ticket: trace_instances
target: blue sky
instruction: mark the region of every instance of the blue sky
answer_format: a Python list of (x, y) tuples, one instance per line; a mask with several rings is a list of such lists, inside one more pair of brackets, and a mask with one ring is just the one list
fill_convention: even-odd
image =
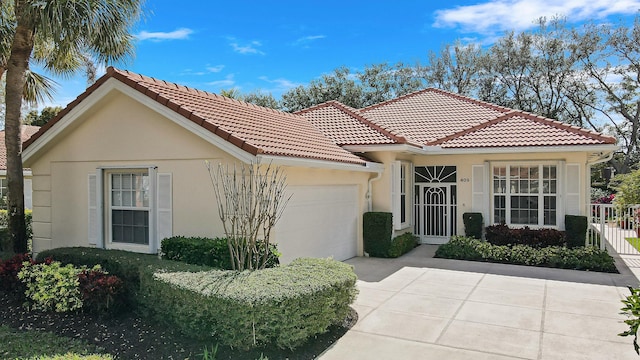
[[(571, 25), (590, 20), (604, 22), (631, 21), (640, 8), (640, 0), (516, 0), (434, 1), (430, 0), (368, 1), (331, 0), (313, 1), (193, 1), (146, 0), (144, 17), (133, 30), (137, 38), (136, 57), (125, 63), (115, 64), (119, 68), (213, 92), (235, 87), (244, 92), (261, 89), (278, 97), (290, 88), (300, 85), (342, 66), (357, 70), (368, 64), (401, 61), (407, 63), (426, 62), (428, 50), (438, 51), (444, 44), (457, 40), (478, 42), (488, 45), (507, 30), (521, 31), (533, 27), (533, 21), (541, 16), (565, 15)], [(80, 75), (69, 79), (55, 79), (60, 85), (54, 100), (49, 105), (65, 106), (86, 88), (86, 80)]]

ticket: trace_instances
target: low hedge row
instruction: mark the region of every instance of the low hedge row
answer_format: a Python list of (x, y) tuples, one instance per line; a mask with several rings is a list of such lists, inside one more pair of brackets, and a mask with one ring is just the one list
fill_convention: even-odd
[(566, 246), (567, 242), (565, 232), (554, 229), (547, 228), (537, 229), (532, 229), (526, 226), (523, 228), (510, 228), (504, 224), (499, 224), (486, 227), (486, 240), (490, 243), (496, 245), (512, 245), (521, 244), (539, 248), (551, 246)]
[(418, 244), (418, 238), (410, 232), (408, 232), (392, 239), (387, 253), (388, 257), (392, 258), (396, 258), (410, 251), (415, 248)]
[(142, 285), (148, 292), (148, 299), (153, 299), (151, 306), (157, 310), (158, 319), (178, 327), (183, 333), (196, 338), (205, 338), (215, 335), (222, 343), (243, 349), (270, 344), (274, 344), (281, 348), (293, 349), (312, 336), (326, 331), (329, 326), (344, 320), (356, 295), (356, 277), (351, 266), (334, 260), (306, 258), (296, 260), (286, 266), (255, 271), (236, 272), (215, 270), (202, 273), (156, 273), (153, 279), (144, 278)]
[(606, 252), (594, 247), (571, 248), (555, 246), (537, 248), (520, 244), (511, 246), (503, 245), (494, 245), (488, 242), (471, 238), (458, 236), (453, 238), (447, 243), (440, 246), (436, 252), (435, 257), (454, 259), (503, 263), (536, 266), (604, 272), (617, 272), (613, 258)]
[(88, 248), (60, 248), (41, 252), (38, 259), (50, 257), (63, 263), (90, 266), (98, 265), (122, 279), (131, 302), (146, 314), (177, 328), (186, 334), (198, 338), (205, 339), (244, 349), (273, 343), (282, 348), (293, 348), (313, 336), (326, 331), (329, 326), (344, 320), (357, 293), (356, 276), (351, 266), (337, 261), (326, 259), (298, 259), (288, 265), (256, 271), (235, 272), (161, 259), (154, 255), (137, 254), (123, 251)]
[[(232, 266), (228, 244), (226, 238), (216, 238), (194, 237), (174, 236), (174, 237), (163, 239), (161, 246), (163, 259), (185, 262), (189, 264), (209, 266), (218, 269), (232, 270)], [(267, 267), (274, 267), (279, 265), (279, 253), (275, 244), (269, 244), (269, 254), (267, 260)], [(265, 246), (259, 242), (258, 247), (260, 254), (264, 253)]]

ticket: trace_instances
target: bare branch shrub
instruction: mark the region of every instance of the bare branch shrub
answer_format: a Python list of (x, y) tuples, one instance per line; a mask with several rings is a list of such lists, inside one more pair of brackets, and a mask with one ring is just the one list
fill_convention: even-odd
[(266, 265), (270, 249), (269, 245), (271, 232), (282, 214), (291, 196), (286, 197), (286, 176), (281, 167), (272, 165), (262, 166), (259, 161), (254, 163), (229, 166), (218, 163), (217, 169), (213, 169), (210, 163), (206, 161), (206, 166), (210, 176), (217, 202), (219, 216), (222, 221), (230, 252), (233, 269), (238, 271), (263, 269)]

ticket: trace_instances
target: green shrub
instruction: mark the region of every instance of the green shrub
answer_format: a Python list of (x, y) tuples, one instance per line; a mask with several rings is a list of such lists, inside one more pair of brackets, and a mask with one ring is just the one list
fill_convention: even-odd
[(38, 264), (25, 263), (18, 274), (18, 278), (22, 280), (26, 285), (25, 297), (29, 300), (32, 309), (47, 311), (54, 310), (57, 312), (67, 312), (79, 309), (83, 306), (82, 297), (79, 287), (78, 275), (82, 270), (71, 264), (63, 265), (59, 262), (54, 261), (48, 264), (44, 263)]
[(510, 228), (505, 224), (499, 224), (486, 227), (486, 240), (490, 243), (496, 245), (512, 245), (521, 244), (535, 247), (562, 246), (566, 246), (566, 237), (565, 232), (554, 229), (545, 228), (537, 229), (532, 229), (527, 226), (520, 228)]
[(588, 220), (586, 216), (565, 215), (565, 230), (567, 242), (567, 246), (572, 247), (576, 247), (585, 246), (586, 238), (587, 234)]
[(393, 229), (392, 224), (392, 214), (385, 212), (368, 212), (363, 214), (363, 228), (364, 250), (365, 252), (374, 257), (387, 257), (389, 252)]
[(521, 244), (511, 246), (507, 245), (493, 245), (488, 242), (467, 237), (454, 237), (447, 243), (440, 246), (437, 250), (435, 256), (442, 258), (503, 263), (522, 265), (539, 266), (591, 271), (610, 272), (617, 272), (613, 258), (606, 252), (594, 247), (585, 247), (571, 248), (556, 246), (537, 248)]
[[(0, 210), (0, 251), (11, 252), (13, 251), (13, 246), (8, 229), (7, 230), (8, 222), (7, 210)], [(25, 208), (25, 219), (27, 235), (28, 240), (32, 238), (32, 211)]]
[[(227, 239), (223, 238), (216, 238), (192, 237), (174, 236), (174, 237), (163, 239), (161, 247), (163, 259), (185, 262), (189, 264), (209, 266), (213, 268), (231, 270), (232, 264)], [(279, 253), (275, 244), (269, 244), (270, 249), (267, 262), (267, 267), (274, 267), (279, 265)], [(258, 243), (260, 255), (264, 254), (264, 247), (263, 243)]]
[(158, 319), (178, 328), (187, 335), (197, 338), (210, 340), (214, 335), (220, 342), (230, 346), (245, 349), (269, 344), (292, 349), (311, 337), (326, 331), (329, 326), (343, 321), (349, 311), (349, 305), (354, 301), (356, 294), (356, 277), (350, 265), (328, 259), (298, 259), (286, 266), (255, 271), (234, 272), (216, 270), (198, 273), (170, 273), (156, 272), (152, 278), (142, 277), (142, 287), (146, 289), (149, 306), (154, 309)]
[(465, 235), (468, 237), (472, 237), (478, 239), (482, 239), (483, 220), (482, 213), (477, 213), (469, 212), (463, 214), (463, 219), (465, 230)]
[(633, 345), (636, 353), (640, 355), (640, 347), (638, 344), (637, 332), (640, 325), (640, 289), (629, 287), (628, 288), (631, 294), (621, 301), (625, 305), (621, 309), (623, 314), (629, 318), (623, 322), (630, 327), (628, 330), (617, 335), (621, 336), (634, 336)]
[(418, 244), (418, 238), (410, 232), (406, 233), (396, 237), (392, 240), (388, 251), (387, 256), (391, 258), (396, 258), (410, 251), (415, 248)]
[(140, 281), (141, 276), (152, 276), (153, 272), (158, 270), (171, 271), (198, 271), (211, 270), (207, 267), (187, 264), (180, 262), (159, 259), (157, 255), (142, 254), (118, 250), (109, 250), (93, 248), (79, 247), (69, 247), (67, 248), (58, 248), (44, 251), (38, 254), (37, 259), (40, 260), (50, 257), (65, 264), (69, 263), (79, 266), (83, 266), (92, 267), (99, 264), (103, 269), (113, 275), (117, 276), (122, 280), (124, 285), (123, 294), (125, 305), (137, 305), (141, 303), (140, 294)]

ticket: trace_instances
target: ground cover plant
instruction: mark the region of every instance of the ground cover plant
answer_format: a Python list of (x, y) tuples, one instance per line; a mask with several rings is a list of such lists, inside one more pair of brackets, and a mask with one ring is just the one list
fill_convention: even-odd
[[(23, 305), (25, 299), (15, 292), (0, 289), (0, 322), (15, 329), (19, 328), (53, 332), (59, 335), (84, 340), (91, 344), (102, 346), (106, 354), (125, 359), (135, 358), (200, 359), (206, 347), (209, 352), (216, 346), (216, 359), (282, 359), (313, 359), (347, 331), (355, 322), (357, 315), (349, 306), (355, 287), (355, 276), (350, 266), (330, 260), (314, 259), (300, 262), (298, 271), (307, 282), (301, 288), (307, 288), (307, 296), (298, 297), (295, 290), (290, 292), (294, 298), (292, 302), (307, 301), (306, 305), (297, 307), (310, 312), (296, 315), (295, 307), (284, 306), (277, 309), (287, 319), (279, 322), (281, 328), (294, 324), (300, 325), (308, 320), (310, 331), (296, 331), (285, 332), (281, 344), (263, 342), (254, 348), (246, 351), (224, 344), (218, 336), (199, 337), (186, 336), (175, 327), (154, 320), (153, 315), (167, 315), (166, 311), (154, 312), (151, 308), (161, 303), (168, 304), (177, 299), (173, 293), (159, 295), (168, 297), (159, 302), (158, 293), (149, 292), (149, 279), (153, 280), (155, 274), (171, 274), (177, 272), (188, 275), (190, 271), (212, 270), (211, 268), (160, 259), (156, 256), (108, 250), (80, 248), (64, 248), (48, 251), (40, 256), (66, 260), (61, 263), (74, 264), (77, 269), (83, 269), (78, 278), (85, 274), (86, 278), (104, 278), (93, 272), (92, 266), (99, 263), (105, 271), (111, 266), (117, 270), (110, 273), (120, 275), (124, 283), (130, 280), (137, 281), (137, 288), (130, 294), (134, 299), (126, 309), (130, 311), (107, 317), (95, 312), (81, 312), (77, 310), (66, 312), (44, 311), (32, 311)], [(353, 287), (348, 287), (344, 292), (348, 296), (334, 297), (339, 289), (316, 282), (323, 277), (335, 281), (341, 277), (335, 272), (314, 266), (316, 261), (321, 262), (328, 261), (340, 270), (346, 270), (353, 275)], [(269, 272), (287, 271), (287, 266), (265, 270), (269, 280), (267, 286), (253, 286), (258, 295), (270, 292), (274, 293), (279, 281), (287, 278), (282, 276), (269, 277)], [(189, 304), (176, 302), (169, 312), (178, 313)], [(294, 343), (298, 346), (294, 350), (281, 348)], [(325, 316), (315, 316), (311, 313), (321, 309)], [(309, 290), (308, 283), (316, 284), (317, 288)], [(60, 263), (52, 268), (66, 267)], [(247, 272), (249, 274), (258, 274), (262, 271)], [(158, 280), (155, 285), (162, 286)], [(317, 295), (324, 290), (324, 295)], [(335, 297), (335, 301), (328, 298)]]
[(495, 245), (485, 241), (466, 237), (458, 236), (452, 237), (449, 242), (440, 246), (437, 250), (435, 256), (442, 258), (503, 263), (521, 265), (537, 266), (603, 272), (617, 272), (613, 258), (606, 252), (594, 247), (569, 248), (558, 246), (551, 246), (540, 248), (520, 244), (512, 245)]

